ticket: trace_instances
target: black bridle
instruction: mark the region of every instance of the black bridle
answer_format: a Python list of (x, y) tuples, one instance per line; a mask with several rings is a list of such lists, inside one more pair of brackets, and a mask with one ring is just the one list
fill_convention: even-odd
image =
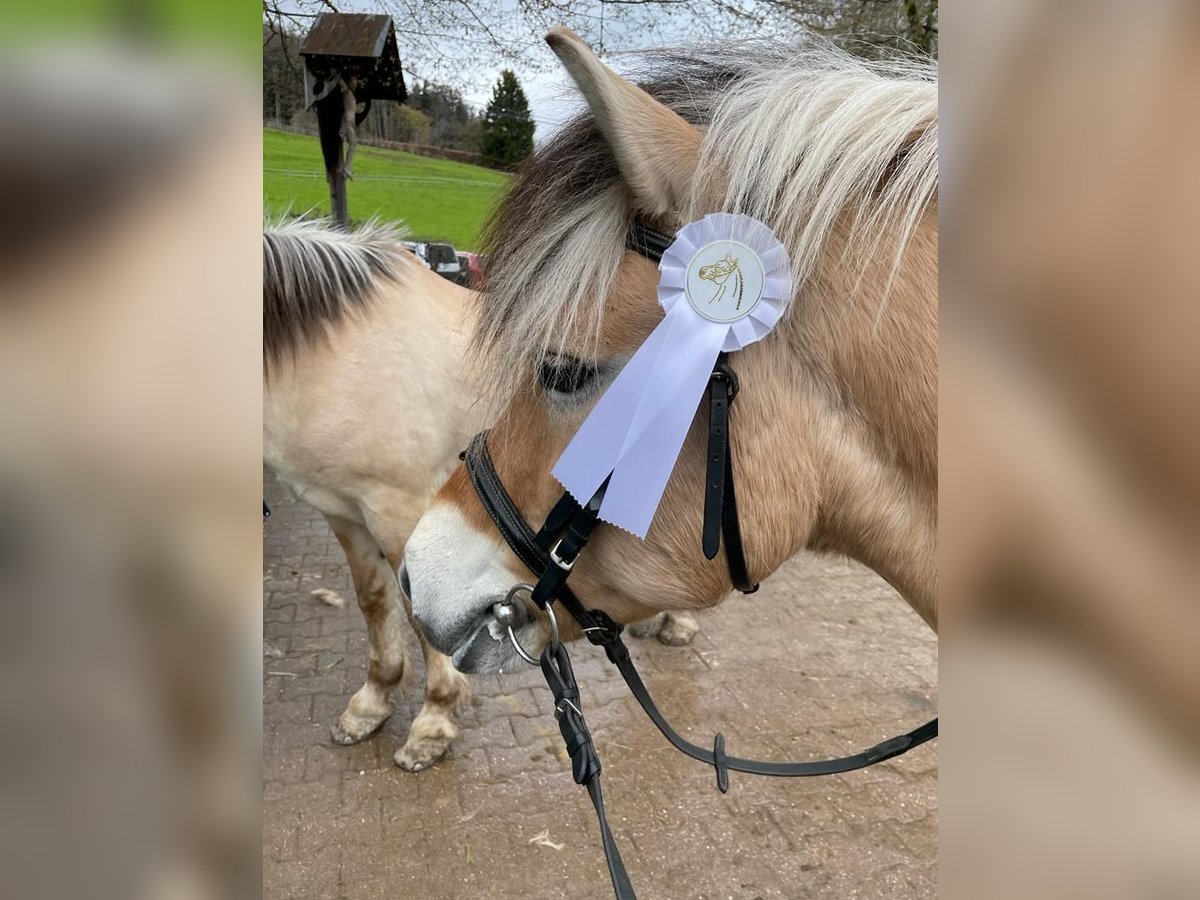
[[(554, 621), (552, 605), (557, 601), (576, 621), (590, 642), (602, 647), (649, 718), (671, 744), (687, 756), (714, 767), (719, 791), (728, 791), (729, 771), (784, 777), (811, 777), (852, 771), (895, 757), (937, 736), (937, 719), (851, 756), (814, 761), (780, 763), (747, 759), (726, 755), (724, 735), (717, 733), (711, 749), (688, 742), (673, 729), (654, 703), (621, 638), (623, 628), (602, 611), (586, 607), (566, 582), (599, 521), (598, 514), (608, 481), (583, 505), (564, 492), (536, 533), (503, 487), (488, 450), (486, 431), (475, 436), (462, 456), (469, 478), (485, 510), (514, 554), (536, 576), (536, 584), (515, 586), (506, 603), (523, 587), (529, 591), (532, 601)], [(723, 353), (718, 359), (709, 382), (709, 431), (702, 550), (712, 560), (723, 542), (733, 585), (745, 594), (758, 590), (748, 574), (737, 511), (728, 432), (729, 408), (737, 394), (738, 381)], [(572, 765), (574, 780), (587, 788), (597, 814), (603, 845), (616, 897), (623, 900), (636, 897), (606, 819), (600, 780), (601, 765), (582, 711), (579, 690), (565, 645), (558, 641), (556, 623), (553, 638), (543, 649), (539, 664), (555, 699), (555, 713)], [(672, 240), (637, 223), (631, 230), (626, 246), (657, 263)], [(512, 612), (497, 604), (497, 618), (512, 622)], [(522, 656), (529, 658), (510, 630), (510, 637)]]

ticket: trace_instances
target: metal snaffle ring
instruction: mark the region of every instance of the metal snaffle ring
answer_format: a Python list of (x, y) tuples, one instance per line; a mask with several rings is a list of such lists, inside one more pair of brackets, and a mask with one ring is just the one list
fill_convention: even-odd
[[(513, 586), (504, 599), (493, 607), (493, 612), (498, 623), (506, 628), (508, 638), (517, 654), (527, 663), (536, 667), (540, 666), (540, 661), (525, 650), (515, 635), (512, 624), (515, 619), (515, 602), (514, 597), (521, 592), (532, 594), (534, 586), (524, 583), (520, 583)], [(543, 609), (549, 621), (551, 632), (551, 645), (560, 643), (560, 637), (556, 618), (550, 605)]]

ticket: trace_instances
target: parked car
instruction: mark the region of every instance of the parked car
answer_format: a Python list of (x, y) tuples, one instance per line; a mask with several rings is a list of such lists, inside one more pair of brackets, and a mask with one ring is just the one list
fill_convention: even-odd
[(453, 245), (443, 242), (417, 242), (415, 251), (433, 271), (450, 281), (460, 283), (463, 274)]
[(402, 241), (401, 244), (404, 248), (411, 252), (429, 269), (429, 264), (425, 257), (420, 249), (420, 245), (416, 242), (408, 241)]
[(462, 251), (457, 254), (461, 270), (464, 274), (461, 283), (466, 286), (476, 290), (482, 290), (484, 283), (484, 271), (485, 259), (482, 255), (467, 251)]

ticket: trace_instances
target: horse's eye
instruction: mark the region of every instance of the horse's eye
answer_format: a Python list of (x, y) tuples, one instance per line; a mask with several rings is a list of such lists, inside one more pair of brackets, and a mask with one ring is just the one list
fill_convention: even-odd
[(539, 375), (539, 383), (545, 391), (563, 395), (574, 394), (589, 384), (597, 375), (596, 367), (582, 360), (572, 357), (561, 356), (549, 358), (541, 364)]

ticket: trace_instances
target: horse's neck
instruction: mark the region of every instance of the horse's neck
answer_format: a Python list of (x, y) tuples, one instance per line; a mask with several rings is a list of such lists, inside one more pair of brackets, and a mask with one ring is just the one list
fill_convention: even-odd
[(826, 501), (813, 544), (850, 555), (867, 564), (892, 583), (930, 624), (936, 627), (937, 465), (937, 223), (932, 215), (918, 230), (893, 281), (882, 266), (848, 280), (841, 266), (818, 303), (809, 331), (821, 333), (825, 350), (820, 361), (831, 383), (822, 400), (823, 459), (818, 470), (827, 473), (821, 492)]
[(396, 284), (385, 288), (386, 294), (375, 309), (370, 326), (376, 333), (377, 338), (392, 346), (425, 347), (433, 340), (446, 345), (427, 349), (421, 354), (422, 358), (433, 358), (461, 373), (467, 343), (474, 329), (478, 305), (476, 292), (455, 285), (431, 271), (418, 262), (412, 261), (402, 279)]

